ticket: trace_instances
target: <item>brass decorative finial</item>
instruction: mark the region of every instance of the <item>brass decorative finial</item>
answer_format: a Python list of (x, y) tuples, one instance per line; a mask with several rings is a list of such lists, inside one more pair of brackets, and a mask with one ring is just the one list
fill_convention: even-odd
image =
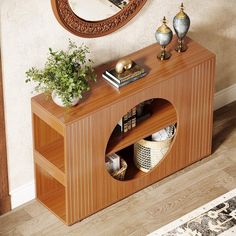
[(162, 22), (162, 23), (166, 25), (167, 23), (166, 17), (164, 15)]
[(175, 16), (180, 19), (184, 19), (186, 16), (185, 12), (184, 11), (185, 7), (184, 9), (184, 5), (185, 4), (181, 3), (180, 10), (180, 12)]
[(164, 16), (162, 20), (162, 24), (157, 30), (158, 32), (163, 33), (168, 33), (172, 30), (167, 26), (167, 20), (165, 16)]

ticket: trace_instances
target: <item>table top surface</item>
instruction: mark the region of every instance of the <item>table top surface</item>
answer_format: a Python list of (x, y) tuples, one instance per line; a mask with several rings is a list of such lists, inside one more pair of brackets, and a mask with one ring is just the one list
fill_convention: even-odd
[(98, 110), (131, 96), (140, 91), (168, 79), (205, 61), (214, 58), (214, 54), (193, 40), (188, 37), (186, 41), (189, 49), (183, 53), (177, 53), (174, 49), (176, 42), (176, 36), (167, 49), (172, 53), (172, 57), (166, 61), (160, 61), (157, 57), (158, 52), (160, 49), (159, 45), (155, 43), (149, 46), (124, 57), (125, 58), (129, 58), (141, 65), (148, 71), (146, 76), (119, 89), (117, 89), (104, 79), (102, 77), (102, 73), (107, 69), (111, 68), (115, 65), (116, 61), (106, 63), (95, 68), (97, 75), (97, 82), (91, 84), (91, 89), (89, 92), (85, 93), (83, 99), (80, 100), (79, 104), (74, 107), (68, 108), (61, 108), (54, 103), (50, 97), (47, 101), (44, 94), (40, 94), (32, 98), (32, 105), (37, 106), (37, 109), (41, 109), (45, 110), (57, 119), (63, 124), (67, 124), (82, 118), (90, 113), (96, 112)]

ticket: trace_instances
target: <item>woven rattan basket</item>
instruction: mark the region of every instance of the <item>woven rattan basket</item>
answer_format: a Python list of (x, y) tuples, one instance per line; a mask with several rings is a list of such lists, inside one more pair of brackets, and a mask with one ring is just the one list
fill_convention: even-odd
[(116, 171), (115, 171), (112, 173), (111, 174), (115, 179), (120, 180), (124, 180), (125, 174), (128, 166), (125, 160), (121, 158), (121, 166), (120, 170)]
[(167, 152), (170, 146), (172, 141), (175, 134), (175, 128), (174, 131), (172, 135), (167, 139), (160, 141), (150, 141), (143, 139), (134, 144), (134, 162), (137, 168), (144, 172), (147, 172), (157, 165)]

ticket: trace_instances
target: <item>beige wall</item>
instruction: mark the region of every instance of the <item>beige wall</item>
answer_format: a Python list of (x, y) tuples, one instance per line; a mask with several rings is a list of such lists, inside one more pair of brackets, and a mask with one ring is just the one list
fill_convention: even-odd
[[(129, 53), (155, 42), (154, 33), (163, 15), (166, 15), (170, 23), (172, 18), (177, 11), (177, 7), (181, 1), (175, 0), (164, 1), (158, 0), (148, 0), (147, 3), (140, 13), (129, 23), (117, 32), (101, 38), (93, 39), (85, 39), (77, 37), (64, 30), (57, 22), (52, 12), (49, 0), (5, 0), (1, 9), (2, 54), (3, 60), (3, 70), (6, 118), (7, 143), (9, 163), (9, 169), (10, 189), (13, 190), (33, 180), (32, 142), (30, 100), (32, 86), (24, 84), (25, 76), (25, 71), (32, 66), (42, 66), (44, 62), (48, 48), (51, 47), (56, 49), (65, 48), (70, 38), (78, 43), (86, 43), (90, 48), (92, 52), (92, 59), (98, 64), (113, 59), (121, 57)], [(208, 1), (202, 0), (186, 0), (185, 4), (192, 21), (191, 32), (188, 34), (217, 54), (217, 72), (216, 87), (217, 91), (225, 88), (235, 83), (236, 79), (235, 54), (236, 54), (236, 28), (235, 24), (236, 12), (236, 0), (230, 0), (224, 1), (220, 0)]]

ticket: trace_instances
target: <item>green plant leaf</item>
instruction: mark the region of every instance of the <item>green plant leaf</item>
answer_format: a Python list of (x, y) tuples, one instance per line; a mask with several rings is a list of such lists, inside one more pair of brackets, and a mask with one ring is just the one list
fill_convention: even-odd
[(83, 92), (88, 91), (90, 88), (88, 81), (96, 81), (96, 75), (92, 66), (93, 61), (87, 58), (88, 53), (90, 53), (89, 48), (84, 44), (77, 46), (75, 42), (72, 42), (69, 38), (69, 44), (67, 50), (54, 51), (52, 48), (49, 48), (49, 54), (45, 63), (44, 68), (40, 69), (33, 67), (26, 71), (26, 75), (27, 79), (24, 81), (27, 83), (32, 82), (36, 82), (35, 91), (40, 92), (50, 93), (55, 90), (62, 100), (65, 105), (69, 106), (72, 98), (77, 97), (82, 98)]

